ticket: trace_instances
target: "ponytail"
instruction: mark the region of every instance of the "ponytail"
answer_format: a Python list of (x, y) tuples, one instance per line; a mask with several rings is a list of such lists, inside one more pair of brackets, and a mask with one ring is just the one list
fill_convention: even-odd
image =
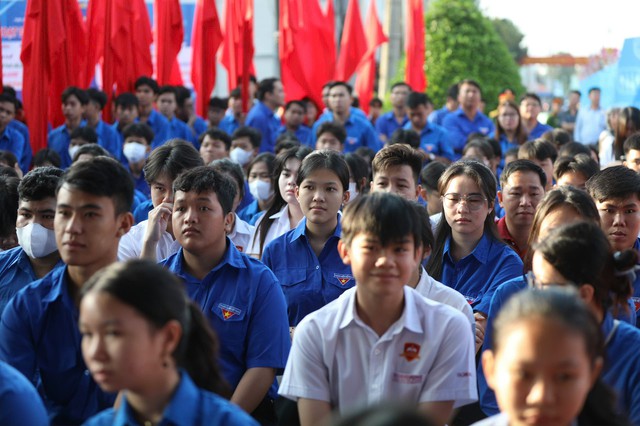
[(627, 302), (633, 293), (633, 287), (636, 277), (636, 266), (638, 262), (638, 252), (632, 248), (627, 250), (615, 252), (611, 255), (603, 276), (606, 283), (612, 303), (612, 312), (615, 317), (620, 313), (628, 314), (629, 307)]
[(600, 377), (588, 393), (582, 409), (578, 416), (577, 423), (580, 426), (598, 426), (602, 425), (619, 426), (626, 426), (631, 424), (625, 416), (618, 411), (616, 402), (617, 398), (613, 390), (607, 386)]
[(179, 366), (183, 367), (198, 387), (218, 394), (226, 398), (231, 396), (230, 388), (222, 376), (217, 361), (219, 346), (218, 339), (198, 305), (191, 301), (187, 306), (189, 320), (179, 348), (181, 353), (176, 353), (176, 360)]

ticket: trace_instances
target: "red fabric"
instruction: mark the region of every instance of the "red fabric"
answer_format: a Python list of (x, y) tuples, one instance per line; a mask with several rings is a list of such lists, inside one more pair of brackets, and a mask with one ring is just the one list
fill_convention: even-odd
[(182, 13), (179, 0), (155, 0), (154, 5), (155, 8), (154, 17), (156, 57), (156, 77), (159, 85), (182, 85), (182, 79), (177, 57), (181, 49), (184, 36), (184, 31), (182, 17)]
[(243, 111), (248, 111), (248, 96), (249, 78), (251, 74), (255, 74), (253, 63), (254, 46), (253, 45), (253, 0), (227, 0), (225, 8), (224, 29), (224, 40), (222, 44), (222, 48), (220, 60), (227, 70), (229, 91), (235, 88), (239, 77), (243, 77), (241, 83)]
[[(281, 67), (281, 76), (287, 101), (310, 97), (321, 110), (322, 100), (321, 93), (322, 87), (333, 75), (335, 64), (335, 41), (333, 35), (333, 10), (331, 1), (329, 2), (328, 11), (326, 15), (321, 11), (319, 0), (280, 0), (280, 35), (279, 52)], [(327, 53), (319, 56), (317, 52)], [(327, 25), (330, 18), (331, 28)]]
[(356, 79), (355, 88), (359, 98), (361, 108), (367, 115), (369, 112), (369, 103), (372, 98), (376, 67), (375, 58), (375, 52), (380, 45), (388, 41), (388, 37), (384, 33), (378, 17), (375, 1), (371, 1), (367, 12), (366, 23), (366, 35), (368, 46), (367, 51), (358, 68), (358, 74)]
[(95, 74), (95, 68), (104, 51), (104, 39), (106, 12), (106, 0), (90, 0), (88, 5), (86, 22), (87, 34), (87, 39), (86, 60), (85, 69), (81, 71), (81, 81), (82, 87), (88, 87), (93, 79)]
[(200, 117), (205, 117), (208, 109), (208, 102), (216, 80), (216, 54), (223, 39), (218, 15), (215, 3), (215, 0), (197, 0), (194, 16), (192, 39), (192, 65), (191, 76), (194, 88), (197, 95), (196, 100), (196, 112)]
[(23, 39), (20, 58), (23, 64), (23, 98), (25, 111), (29, 124), (32, 148), (35, 152), (47, 146), (47, 125), (49, 121), (56, 127), (64, 122), (61, 107), (61, 93), (68, 85), (81, 85), (80, 77), (83, 69), (86, 50), (85, 28), (77, 0), (30, 0), (27, 4), (25, 18)]
[(108, 122), (111, 109), (110, 107), (113, 97), (125, 92), (134, 90), (134, 83), (137, 78), (144, 75), (151, 76), (153, 72), (153, 67), (150, 48), (152, 37), (151, 27), (148, 14), (144, 0), (111, 0), (104, 6), (105, 28), (104, 37), (101, 42), (103, 46), (103, 90), (107, 93), (109, 102), (104, 111)]
[(348, 81), (351, 77), (367, 51), (367, 43), (362, 24), (358, 0), (350, 0), (348, 5), (341, 39), (339, 55), (335, 72), (335, 80), (344, 81)]
[(423, 7), (423, 0), (407, 0), (408, 4), (407, 13), (405, 41), (406, 39), (406, 59), (405, 80), (415, 92), (424, 92), (427, 87), (426, 73), (424, 68), (425, 56), (425, 27)]

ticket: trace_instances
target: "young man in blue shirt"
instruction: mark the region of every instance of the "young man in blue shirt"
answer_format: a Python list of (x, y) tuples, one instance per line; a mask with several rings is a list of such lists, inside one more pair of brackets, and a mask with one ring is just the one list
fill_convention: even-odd
[(451, 112), (444, 117), (442, 125), (448, 132), (454, 152), (454, 160), (461, 158), (463, 149), (466, 143), (468, 136), (472, 133), (480, 133), (487, 136), (493, 132), (495, 127), (494, 122), (480, 111), (480, 106), (482, 98), (480, 84), (473, 80), (465, 79), (459, 83), (458, 98), (460, 107), (455, 111)]
[(78, 303), (81, 286), (97, 271), (116, 261), (119, 240), (131, 227), (133, 219), (129, 212), (133, 196), (133, 184), (127, 170), (115, 160), (103, 156), (91, 160), (74, 163), (58, 183), (54, 228), (57, 247), (66, 267), (57, 268), (43, 278), (20, 290), (6, 307), (0, 321), (0, 358), (19, 370), (25, 377), (37, 385), (44, 400), (52, 424), (80, 424), (89, 417), (113, 404), (116, 396), (101, 391), (88, 372), (81, 355), (81, 336), (78, 329)]
[(260, 262), (239, 252), (225, 235), (230, 232), (234, 215), (232, 208), (236, 190), (231, 178), (210, 167), (202, 166), (184, 172), (173, 182), (174, 200), (172, 218), (173, 232), (182, 249), (161, 263), (181, 278), (185, 283), (188, 295), (200, 306), (218, 335), (221, 343), (220, 360), (223, 374), (233, 390), (231, 401), (261, 420), (273, 420), (273, 400), (276, 396), (275, 377), (277, 371), (284, 368), (289, 351), (290, 343), (286, 304), (280, 285), (272, 272)]
[(434, 111), (429, 115), (428, 120), (431, 123), (436, 124), (442, 126), (444, 118), (450, 113), (456, 110), (459, 106), (458, 99), (458, 84), (452, 84), (448, 89), (447, 93), (447, 97), (445, 105), (441, 108)]
[(19, 201), (18, 208), (18, 216), (16, 222), (16, 232), (20, 246), (0, 253), (0, 314), (8, 302), (18, 291), (32, 282), (44, 276), (61, 263), (55, 240), (53, 225), (56, 202), (56, 188), (63, 171), (52, 167), (40, 167), (26, 174), (18, 186)]
[(284, 124), (279, 127), (277, 134), (279, 135), (288, 132), (293, 133), (300, 143), (308, 146), (312, 146), (312, 132), (310, 128), (303, 124), (303, 121), (306, 114), (306, 104), (302, 101), (294, 100), (289, 102), (285, 105), (284, 120)]
[(375, 130), (371, 124), (367, 119), (353, 113), (351, 105), (353, 100), (351, 86), (344, 82), (339, 81), (331, 84), (329, 90), (329, 100), (330, 112), (322, 115), (314, 124), (313, 128), (314, 138), (317, 133), (318, 127), (323, 123), (329, 121), (338, 123), (344, 125), (347, 135), (344, 151), (346, 153), (352, 152), (362, 146), (367, 147), (376, 152), (380, 149), (380, 143)]
[(195, 134), (187, 124), (181, 120), (177, 118), (175, 113), (177, 106), (177, 96), (175, 88), (172, 86), (163, 86), (159, 88), (157, 98), (158, 111), (168, 120), (169, 124), (167, 132), (167, 139), (178, 138), (191, 142), (197, 148), (199, 148), (196, 139)]
[(168, 139), (169, 123), (164, 116), (154, 109), (154, 104), (156, 101), (159, 89), (158, 83), (154, 79), (144, 76), (137, 79), (134, 85), (135, 89), (135, 94), (138, 100), (138, 116), (137, 121), (144, 123), (150, 126), (154, 132), (155, 137), (152, 145), (154, 148), (161, 145)]
[(62, 94), (62, 108), (65, 119), (65, 123), (51, 131), (48, 136), (48, 147), (59, 154), (61, 161), (60, 168), (65, 169), (71, 165), (72, 160), (68, 151), (70, 142), (70, 134), (73, 130), (86, 124), (83, 118), (84, 112), (86, 107), (89, 102), (89, 98), (85, 91), (77, 87), (71, 86), (65, 89)]
[(262, 138), (260, 148), (260, 152), (275, 152), (275, 142), (280, 124), (280, 120), (275, 114), (277, 109), (284, 104), (284, 90), (281, 81), (276, 78), (268, 78), (261, 81), (258, 86), (257, 96), (258, 100), (251, 109), (246, 118), (245, 125), (256, 129), (260, 131)]
[(123, 134), (124, 142), (122, 149), (122, 154), (127, 161), (129, 170), (134, 181), (134, 188), (142, 193), (146, 198), (150, 198), (150, 188), (145, 178), (143, 168), (151, 150), (151, 144), (154, 138), (153, 130), (148, 125), (140, 123), (133, 123), (124, 128)]
[(527, 93), (520, 99), (520, 113), (522, 118), (522, 122), (528, 134), (528, 140), (536, 139), (542, 136), (546, 132), (554, 128), (538, 121), (538, 116), (542, 109), (542, 105), (540, 97), (534, 93)]
[[(228, 110), (217, 126), (230, 135), (234, 133), (236, 129), (245, 124), (244, 123), (246, 118), (242, 110), (241, 93), (240, 88), (235, 88), (230, 93), (228, 103)], [(217, 104), (217, 98), (211, 98), (209, 105), (209, 127), (213, 127), (211, 123), (215, 123), (214, 117), (211, 117), (212, 111)]]
[[(195, 113), (194, 108), (194, 104), (190, 90), (183, 86), (175, 86), (174, 88), (176, 92), (176, 100), (177, 104), (175, 114), (177, 118), (187, 124), (197, 139), (207, 130), (208, 126), (206, 121)], [(220, 120), (224, 115), (224, 110), (226, 110), (226, 101), (220, 98), (216, 98), (223, 101), (222, 112), (220, 115)], [(219, 119), (217, 122), (211, 123), (211, 127), (219, 125)]]
[(433, 109), (433, 105), (431, 101), (425, 93), (413, 92), (409, 94), (407, 101), (408, 112), (410, 121), (405, 124), (404, 129), (411, 129), (417, 132), (420, 136), (420, 148), (428, 157), (429, 161), (437, 160), (447, 164), (454, 159), (454, 153), (452, 145), (450, 141), (448, 132), (441, 126), (428, 122), (428, 117)]
[(105, 123), (101, 118), (102, 112), (107, 103), (107, 97), (105, 93), (95, 88), (90, 88), (86, 90), (89, 100), (85, 109), (84, 116), (87, 123), (87, 127), (93, 128), (98, 135), (98, 143), (113, 155), (115, 159), (122, 159), (122, 147), (116, 130), (111, 126)]
[(18, 104), (17, 100), (9, 94), (0, 94), (0, 149), (14, 153), (18, 161), (19, 166), (23, 173), (26, 173), (30, 168), (32, 157), (32, 150), (29, 142), (18, 129), (11, 125), (15, 120), (15, 115)]
[(392, 106), (392, 111), (383, 114), (375, 121), (375, 127), (381, 142), (386, 143), (391, 137), (394, 131), (404, 126), (409, 122), (409, 118), (407, 114), (406, 105), (407, 98), (411, 90), (410, 86), (404, 82), (398, 82), (391, 85), (390, 99)]

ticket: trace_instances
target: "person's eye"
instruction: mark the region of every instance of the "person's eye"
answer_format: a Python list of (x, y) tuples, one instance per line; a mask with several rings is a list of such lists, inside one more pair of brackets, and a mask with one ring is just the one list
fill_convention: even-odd
[(26, 219), (29, 219), (33, 217), (34, 216), (30, 213), (24, 212), (19, 215)]
[(42, 218), (46, 220), (52, 220), (54, 219), (54, 215), (52, 214), (46, 214), (42, 215)]

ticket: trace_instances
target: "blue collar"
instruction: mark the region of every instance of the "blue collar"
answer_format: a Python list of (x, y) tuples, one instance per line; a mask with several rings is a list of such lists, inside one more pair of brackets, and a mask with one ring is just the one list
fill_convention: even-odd
[[(227, 264), (238, 269), (246, 268), (246, 266), (241, 253), (237, 250), (235, 246), (227, 236), (226, 238), (226, 245), (227, 247), (224, 255), (220, 262), (212, 269), (202, 281), (205, 281), (209, 275), (219, 270)], [(176, 270), (185, 273), (184, 264), (183, 248), (181, 246), (176, 256)]]
[(50, 290), (43, 296), (42, 300), (45, 302), (51, 303), (59, 299), (62, 299), (71, 302), (71, 299), (68, 291), (68, 287), (67, 270), (68, 266), (66, 264), (64, 267), (58, 268), (53, 270), (50, 275), (49, 279), (51, 283)]
[[(477, 260), (483, 264), (486, 264), (492, 243), (489, 236), (485, 232), (480, 240), (476, 246), (471, 253), (471, 254), (465, 257), (474, 256)], [(452, 237), (450, 235), (445, 242), (444, 251), (444, 255), (449, 257), (453, 264), (453, 260), (450, 254), (450, 246)]]
[[(292, 242), (303, 236), (306, 238), (306, 217), (304, 217), (292, 232), (291, 240)], [(338, 214), (337, 226), (336, 227), (331, 238), (335, 237), (339, 239), (341, 235), (341, 227), (340, 214)]]

